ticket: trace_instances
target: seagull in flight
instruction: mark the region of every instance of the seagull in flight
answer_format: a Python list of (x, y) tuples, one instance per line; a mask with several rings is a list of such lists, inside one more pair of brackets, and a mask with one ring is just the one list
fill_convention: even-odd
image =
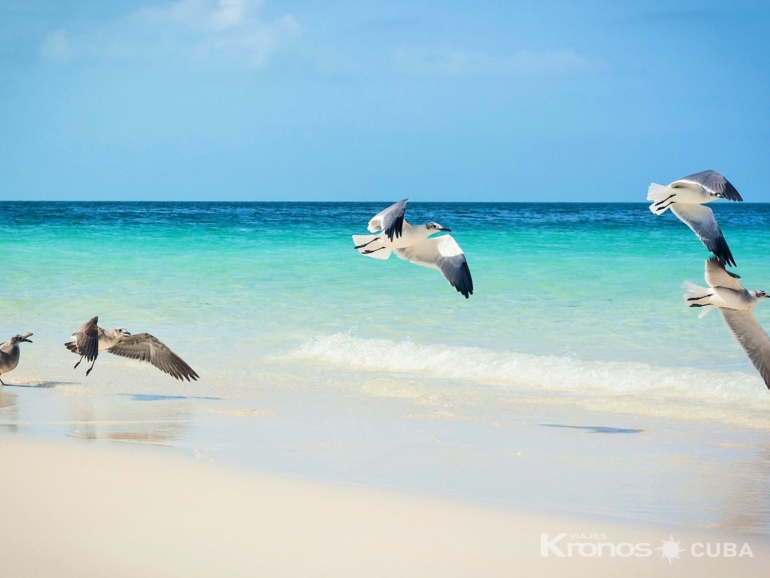
[(473, 292), (473, 281), (463, 252), (452, 236), (448, 235), (432, 237), (435, 233), (451, 231), (435, 222), (420, 225), (412, 225), (405, 220), (404, 216), (408, 198), (396, 203), (377, 214), (368, 222), (368, 230), (375, 235), (353, 235), (353, 241), (356, 249), (362, 254), (373, 258), (387, 260), (393, 251), (400, 258), (421, 266), (438, 269), (452, 286), (467, 299)]
[[(0, 345), (0, 376), (11, 371), (17, 367), (20, 357), (20, 350), (19, 343), (25, 342), (32, 343), (28, 338), (34, 334), (28, 332), (23, 334), (14, 336)], [(1, 378), (0, 385), (6, 385)]]
[(710, 252), (729, 265), (736, 266), (735, 261), (711, 209), (702, 205), (719, 198), (741, 202), (743, 199), (736, 189), (724, 176), (713, 170), (707, 170), (677, 180), (666, 186), (651, 183), (648, 189), (647, 200), (653, 201), (649, 208), (654, 214), (659, 215), (670, 209), (678, 218), (692, 229)]
[(177, 355), (155, 337), (147, 333), (132, 335), (123, 327), (112, 329), (103, 329), (97, 325), (99, 317), (93, 317), (73, 333), (74, 341), (65, 343), (65, 347), (73, 353), (80, 355), (80, 360), (74, 365), (76, 369), (85, 357), (87, 362), (92, 362), (91, 367), (86, 371), (86, 375), (90, 375), (100, 351), (104, 350), (115, 355), (148, 362), (164, 372), (179, 380), (195, 380), (199, 378), (198, 374)]
[(684, 283), (683, 288), (688, 292), (683, 296), (688, 307), (704, 308), (698, 317), (702, 317), (714, 308), (718, 309), (730, 331), (742, 347), (770, 390), (770, 337), (762, 328), (753, 315), (752, 308), (761, 301), (768, 298), (768, 294), (761, 290), (746, 290), (741, 286), (738, 275), (726, 270), (723, 262), (715, 257), (706, 260), (705, 279), (710, 288), (701, 287), (688, 282)]

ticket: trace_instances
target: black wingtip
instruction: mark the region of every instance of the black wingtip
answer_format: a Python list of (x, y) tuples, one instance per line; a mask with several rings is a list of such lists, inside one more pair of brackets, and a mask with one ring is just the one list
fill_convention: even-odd
[(403, 215), (395, 220), (393, 224), (386, 232), (386, 234), (392, 243), (394, 236), (399, 239), (402, 235), (404, 219)]
[(460, 274), (457, 278), (455, 288), (460, 293), (467, 299), (473, 294), (473, 283), (470, 271), (466, 261), (460, 267)]
[(721, 235), (707, 247), (722, 263), (733, 267), (737, 266), (733, 256), (723, 236)]
[(724, 190), (721, 194), (722, 198), (732, 201), (743, 202), (743, 200), (740, 194), (734, 186), (725, 178), (724, 181)]

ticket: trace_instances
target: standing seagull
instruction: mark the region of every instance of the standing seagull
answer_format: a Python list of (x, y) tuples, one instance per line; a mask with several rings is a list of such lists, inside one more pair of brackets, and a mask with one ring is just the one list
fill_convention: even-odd
[(430, 238), (433, 234), (443, 231), (449, 232), (451, 230), (433, 222), (422, 225), (412, 225), (403, 219), (408, 198), (394, 204), (373, 217), (368, 224), (368, 230), (376, 235), (352, 235), (355, 247), (362, 255), (385, 260), (389, 258), (392, 251), (400, 258), (422, 266), (438, 269), (452, 286), (467, 298), (473, 293), (473, 282), (464, 254), (454, 239), (449, 235)]
[(97, 325), (98, 317), (94, 317), (79, 328), (72, 335), (75, 341), (64, 344), (67, 349), (81, 357), (74, 367), (77, 368), (84, 358), (93, 365), (86, 371), (86, 375), (90, 374), (100, 351), (105, 350), (113, 354), (150, 363), (162, 371), (179, 380), (196, 380), (200, 377), (177, 355), (155, 337), (146, 333), (132, 335), (123, 327), (104, 330)]
[[(11, 371), (17, 367), (20, 357), (20, 350), (19, 343), (25, 342), (32, 343), (28, 338), (34, 334), (28, 332), (23, 334), (14, 336), (0, 345), (0, 376)], [(0, 385), (6, 385), (1, 378)]]
[(706, 261), (705, 280), (711, 289), (704, 288), (685, 281), (683, 288), (688, 292), (683, 296), (689, 307), (700, 307), (704, 308), (699, 317), (703, 316), (713, 308), (717, 308), (729, 329), (740, 344), (769, 389), (770, 387), (770, 338), (753, 316), (752, 309), (758, 302), (768, 298), (767, 292), (760, 290), (748, 291), (741, 286), (738, 275), (725, 270), (724, 263), (713, 257)]
[(660, 215), (670, 208), (679, 219), (691, 228), (707, 248), (711, 252), (729, 265), (736, 266), (735, 261), (711, 210), (703, 205), (719, 198), (742, 202), (742, 197), (731, 183), (719, 173), (713, 170), (707, 170), (676, 180), (667, 186), (651, 183), (648, 189), (647, 200), (655, 201), (650, 205), (650, 209), (655, 215)]

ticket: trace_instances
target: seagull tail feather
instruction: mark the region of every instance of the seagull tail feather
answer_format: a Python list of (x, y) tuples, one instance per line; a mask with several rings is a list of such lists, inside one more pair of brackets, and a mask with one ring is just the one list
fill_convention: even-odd
[(702, 308), (700, 314), (699, 312), (698, 318), (702, 318), (712, 310), (716, 308), (715, 306), (711, 305), (707, 305)]
[(692, 298), (701, 298), (709, 295), (710, 289), (692, 283), (685, 280), (681, 288), (688, 292), (684, 296), (686, 301)]
[(667, 186), (660, 185), (656, 183), (651, 183), (648, 190), (647, 200), (653, 201), (649, 208), (654, 214), (659, 215), (665, 212), (670, 206), (670, 202), (668, 202), (674, 194), (671, 188)]
[(695, 308), (701, 308), (701, 311), (698, 317), (701, 318), (716, 307), (710, 303), (710, 298), (712, 294), (710, 289), (696, 285), (687, 281), (685, 281), (682, 288), (688, 292), (683, 295), (684, 300), (688, 307)]
[(669, 196), (672, 192), (671, 188), (667, 186), (662, 185), (655, 183), (651, 183), (648, 189), (647, 200), (655, 201), (659, 201), (664, 199)]
[(389, 258), (392, 252), (391, 248), (385, 247), (383, 240), (383, 234), (377, 235), (354, 235), (352, 236), (355, 247), (361, 254), (370, 257), (384, 260)]

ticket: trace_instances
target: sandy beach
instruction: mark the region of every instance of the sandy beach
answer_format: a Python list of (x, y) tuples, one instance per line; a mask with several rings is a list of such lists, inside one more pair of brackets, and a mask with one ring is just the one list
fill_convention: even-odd
[[(745, 534), (673, 530), (674, 539), (681, 543), (682, 555), (669, 561), (657, 549), (672, 530), (571, 518), (532, 516), (413, 495), (252, 473), (198, 462), (175, 454), (173, 450), (102, 442), (25, 440), (5, 435), (0, 441), (2, 515), (0, 519), (0, 550), (4, 576), (24, 577), (183, 576), (442, 576), (708, 576), (765, 576), (770, 554), (766, 538)], [(647, 543), (652, 552), (644, 557), (611, 557), (607, 548), (604, 557), (566, 556), (568, 534), (542, 557), (542, 532), (552, 540), (562, 533), (574, 534), (577, 542)], [(720, 544), (737, 543), (738, 552), (748, 542), (752, 555), (728, 557), (692, 556), (690, 544)]]
[(639, 1), (621, 2), (280, 2), (276, 0), (133, 0), (129, 2), (0, 0), (0, 578), (770, 578), (770, 106), (770, 2)]

